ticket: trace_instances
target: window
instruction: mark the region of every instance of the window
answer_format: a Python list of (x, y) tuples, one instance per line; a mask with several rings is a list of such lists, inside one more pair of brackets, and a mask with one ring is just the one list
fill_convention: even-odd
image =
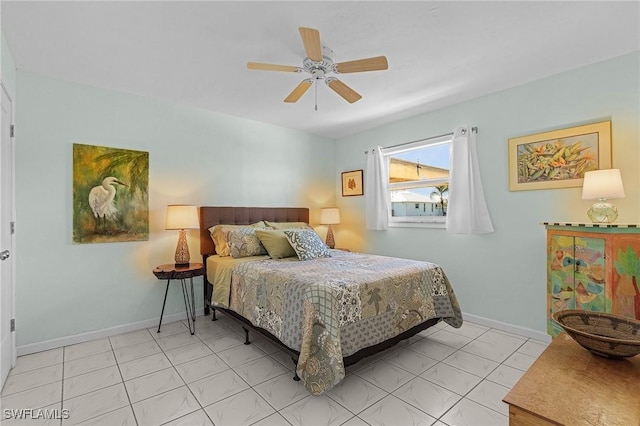
[(383, 153), (387, 161), (389, 173), (389, 197), (391, 208), (389, 214), (389, 226), (400, 226), (419, 223), (444, 225), (448, 206), (448, 197), (451, 136), (446, 136), (440, 138), (425, 140), (384, 149)]

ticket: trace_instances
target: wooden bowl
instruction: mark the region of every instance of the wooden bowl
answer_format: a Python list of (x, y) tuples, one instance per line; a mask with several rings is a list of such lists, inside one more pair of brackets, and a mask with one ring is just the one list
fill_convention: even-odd
[(640, 354), (640, 321), (625, 317), (618, 316), (606, 313), (571, 309), (554, 312), (551, 318), (558, 323), (575, 341), (588, 350), (597, 355), (609, 358), (619, 358), (632, 357)]

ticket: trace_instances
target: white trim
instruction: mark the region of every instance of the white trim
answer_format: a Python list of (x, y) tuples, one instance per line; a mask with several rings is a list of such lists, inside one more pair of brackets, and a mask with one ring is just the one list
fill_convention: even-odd
[(445, 183), (448, 184), (450, 180), (449, 177), (444, 177), (442, 178), (424, 179), (412, 181), (402, 182), (398, 182), (390, 183), (389, 186), (390, 191), (399, 191), (407, 189), (421, 188), (425, 188), (434, 187)]
[[(16, 264), (16, 235), (14, 232), (10, 237), (11, 242), (9, 249), (12, 255), (10, 259), (11, 267), (11, 299), (10, 318), (15, 320), (16, 316), (16, 273), (17, 269)], [(11, 214), (10, 220), (15, 226), (16, 218), (16, 174), (15, 151), (16, 153), (15, 135), (9, 137), (9, 143), (11, 147)], [(0, 76), (0, 89), (7, 97), (11, 105), (9, 126), (15, 125), (15, 102), (1, 75)], [(14, 367), (17, 359), (16, 338), (15, 330), (11, 333), (10, 340), (11, 350), (10, 369)], [(0, 385), (4, 386), (4, 381)]]
[[(87, 332), (75, 335), (58, 338), (30, 344), (17, 346), (17, 355), (20, 356), (84, 342), (125, 333), (158, 326), (159, 318), (150, 319), (133, 323), (121, 325), (104, 329)], [(163, 324), (165, 324), (186, 319), (186, 313), (182, 312), (163, 316)], [(204, 316), (204, 308), (196, 309), (196, 317)], [(195, 322), (197, 327), (198, 321)]]
[(381, 149), (382, 153), (386, 156), (402, 153), (424, 147), (428, 145), (433, 146), (440, 145), (445, 143), (449, 143), (453, 141), (453, 134), (452, 134), (442, 136), (433, 138), (428, 138), (395, 146), (384, 148)]
[[(155, 327), (159, 323), (159, 318), (147, 320), (84, 333), (20, 346), (17, 347), (18, 356), (39, 352), (102, 338), (147, 328)], [(463, 320), (475, 323), (503, 331), (530, 338), (547, 343), (551, 343), (551, 338), (547, 333), (498, 321), (467, 313), (463, 313)], [(163, 323), (167, 324), (171, 322), (178, 321), (185, 319), (185, 312), (164, 316)], [(204, 316), (203, 308), (196, 311), (198, 317)]]
[(433, 221), (425, 221), (421, 222), (417, 221), (413, 222), (389, 221), (389, 228), (434, 228), (445, 229), (447, 224), (443, 221), (439, 222)]
[(496, 329), (502, 331), (504, 331), (547, 343), (551, 343), (551, 336), (544, 332), (510, 324), (487, 318), (463, 312), (463, 319), (475, 323)]

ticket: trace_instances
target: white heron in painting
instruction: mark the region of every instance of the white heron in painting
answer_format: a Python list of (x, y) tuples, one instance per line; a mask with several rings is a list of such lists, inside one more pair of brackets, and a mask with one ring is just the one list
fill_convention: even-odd
[(116, 190), (115, 185), (128, 186), (114, 177), (106, 177), (102, 182), (102, 184), (92, 188), (89, 194), (88, 201), (95, 218), (102, 221), (106, 228), (106, 220), (114, 221), (117, 217), (118, 213), (114, 200), (116, 195)]

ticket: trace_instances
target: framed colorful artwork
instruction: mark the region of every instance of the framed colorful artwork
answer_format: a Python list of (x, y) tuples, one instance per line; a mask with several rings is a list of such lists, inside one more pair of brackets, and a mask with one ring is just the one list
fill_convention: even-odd
[(509, 191), (516, 191), (574, 187), (578, 187), (582, 185), (585, 172), (595, 170), (611, 168), (611, 121), (603, 121), (569, 128), (524, 136), (508, 139)]
[(149, 176), (149, 152), (79, 144), (73, 144), (73, 243), (99, 243), (133, 241), (147, 241), (149, 237), (148, 182)]
[(342, 197), (351, 196), (360, 196), (364, 194), (363, 183), (363, 170), (357, 170), (342, 172)]

